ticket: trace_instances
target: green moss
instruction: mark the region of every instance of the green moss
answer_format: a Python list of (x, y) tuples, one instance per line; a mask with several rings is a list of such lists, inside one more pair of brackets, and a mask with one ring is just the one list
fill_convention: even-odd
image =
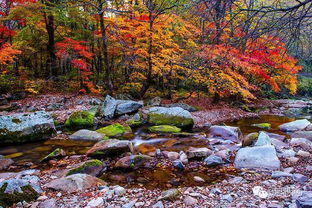
[(58, 157), (65, 156), (65, 151), (62, 149), (58, 148), (56, 149), (52, 152), (46, 156), (41, 160), (41, 162), (50, 160)]
[(242, 142), (242, 145), (243, 147), (250, 146), (258, 139), (259, 135), (259, 133), (251, 133), (246, 136), (244, 138)]
[(76, 168), (69, 170), (69, 173), (68, 171), (67, 176), (74, 174), (81, 173), (85, 173), (85, 172), (87, 168), (98, 167), (102, 166), (104, 164), (99, 160), (89, 160), (91, 161), (87, 161), (80, 166)]
[(39, 196), (37, 192), (29, 185), (22, 187), (21, 186), (22, 192), (22, 193), (15, 192), (11, 194), (7, 193), (4, 193), (5, 190), (7, 186), (7, 184), (5, 184), (1, 187), (0, 188), (0, 206), (7, 207), (9, 207), (16, 203), (24, 201), (28, 202), (35, 201)]
[(271, 129), (271, 124), (269, 123), (260, 123), (258, 124), (253, 124), (252, 126), (264, 129)]
[(22, 122), (20, 119), (14, 118), (12, 120), (13, 123), (18, 124)]
[(155, 125), (170, 125), (178, 127), (184, 129), (189, 129), (193, 127), (194, 123), (193, 119), (191, 118), (187, 118), (176, 116), (167, 115), (161, 114), (150, 113), (148, 118), (148, 122)]
[(73, 128), (85, 128), (92, 127), (94, 124), (94, 114), (86, 111), (77, 111), (79, 112), (74, 112), (74, 113), (70, 115), (70, 117), (66, 120), (65, 125), (66, 127)]
[(125, 133), (132, 132), (131, 128), (128, 126), (124, 126), (118, 123), (114, 124), (113, 124), (102, 128), (97, 130), (98, 133), (104, 134), (104, 135), (109, 137), (113, 137), (121, 135)]
[(143, 125), (143, 122), (139, 120), (131, 120), (133, 119), (129, 120), (126, 122), (127, 124), (128, 125), (132, 128), (137, 128)]
[(177, 133), (181, 132), (181, 129), (177, 127), (168, 125), (161, 125), (157, 126), (154, 126), (149, 128), (149, 131), (155, 133)]

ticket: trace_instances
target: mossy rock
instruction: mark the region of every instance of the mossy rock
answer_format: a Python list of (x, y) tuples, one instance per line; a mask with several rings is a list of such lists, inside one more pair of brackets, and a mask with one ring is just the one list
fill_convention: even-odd
[(53, 152), (52, 152), (43, 158), (41, 161), (42, 162), (57, 158), (62, 157), (64, 157), (66, 154), (64, 150), (60, 148), (55, 149)]
[(72, 114), (70, 116), (66, 121), (65, 124), (66, 127), (76, 129), (80, 128), (84, 128), (93, 127), (94, 123), (94, 114), (90, 112), (86, 111), (77, 111), (79, 112), (75, 112)]
[(157, 126), (153, 126), (149, 128), (149, 131), (153, 133), (177, 133), (181, 132), (181, 129), (177, 127), (168, 125), (161, 125)]
[(13, 193), (5, 193), (5, 191), (7, 187), (8, 184), (6, 183), (1, 187), (0, 188), (0, 206), (5, 207), (9, 207), (16, 203), (25, 201), (28, 202), (35, 201), (39, 196), (39, 194), (33, 189), (31, 185), (28, 185), (21, 187), (21, 192), (14, 191)]
[(258, 124), (253, 124), (252, 126), (264, 129), (271, 129), (271, 124), (269, 123), (260, 123)]
[(132, 131), (130, 127), (128, 126), (124, 126), (118, 123), (114, 124), (101, 128), (95, 131), (102, 134), (108, 137), (113, 137), (120, 136), (126, 133), (131, 133)]
[(102, 171), (104, 166), (103, 164), (104, 163), (99, 160), (90, 160), (83, 163), (79, 166), (68, 171), (67, 176), (79, 173), (82, 173), (94, 176), (98, 176)]
[(132, 128), (137, 128), (142, 126), (143, 124), (143, 122), (139, 120), (133, 120), (131, 119), (126, 121), (127, 125), (128, 125)]
[(247, 135), (243, 138), (242, 145), (243, 147), (250, 146), (251, 146), (255, 143), (259, 136), (259, 133), (251, 133)]

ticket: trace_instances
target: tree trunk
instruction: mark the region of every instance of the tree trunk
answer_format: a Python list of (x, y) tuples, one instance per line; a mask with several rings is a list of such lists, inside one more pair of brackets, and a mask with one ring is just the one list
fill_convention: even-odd
[(45, 18), (46, 20), (46, 28), (48, 36), (48, 42), (47, 46), (48, 56), (47, 65), (46, 78), (47, 76), (47, 79), (51, 72), (52, 76), (53, 76), (57, 77), (58, 75), (57, 65), (55, 51), (55, 35), (54, 20), (54, 16), (50, 14)]

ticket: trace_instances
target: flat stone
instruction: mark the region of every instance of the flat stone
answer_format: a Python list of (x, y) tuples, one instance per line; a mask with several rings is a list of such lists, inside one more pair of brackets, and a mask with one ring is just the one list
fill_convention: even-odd
[(88, 141), (101, 141), (103, 138), (105, 136), (95, 131), (91, 131), (86, 129), (81, 129), (83, 130), (80, 130), (69, 136), (69, 139), (75, 140)]
[(207, 157), (212, 154), (212, 151), (210, 149), (206, 148), (196, 148), (193, 147), (189, 148), (186, 152), (188, 159), (199, 158), (203, 158)]
[(239, 128), (238, 127), (224, 126), (211, 126), (210, 128), (207, 136), (211, 138), (220, 138), (226, 140), (230, 140), (236, 142), (238, 141), (241, 135), (241, 132)]
[(273, 170), (280, 169), (280, 162), (276, 154), (276, 150), (275, 150), (274, 146), (268, 145), (264, 146), (249, 147), (241, 148), (237, 153), (235, 159), (234, 164), (236, 168), (251, 168), (268, 169)]
[(126, 152), (131, 152), (132, 144), (130, 141), (124, 140), (111, 139), (107, 140), (104, 140), (97, 143), (90, 149), (88, 150), (86, 154), (89, 156), (102, 157), (106, 157), (112, 155), (119, 155)]
[(283, 124), (279, 126), (279, 128), (281, 131), (290, 132), (294, 132), (303, 130), (308, 126), (311, 124), (307, 119), (301, 119), (303, 120), (298, 120)]

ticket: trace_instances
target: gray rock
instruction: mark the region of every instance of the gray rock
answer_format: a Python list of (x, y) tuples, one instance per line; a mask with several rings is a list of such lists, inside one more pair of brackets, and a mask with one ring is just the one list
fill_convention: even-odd
[(110, 140), (104, 140), (97, 143), (90, 149), (88, 150), (86, 154), (89, 156), (100, 157), (104, 157), (112, 155), (119, 155), (126, 152), (131, 152), (132, 147), (132, 143), (130, 141), (126, 140), (108, 139)]
[(120, 196), (127, 194), (126, 193), (126, 189), (120, 186), (116, 186), (113, 190), (115, 194), (115, 195)]
[(309, 140), (310, 141), (312, 141), (312, 131), (297, 131), (292, 134), (291, 135), (292, 138), (305, 138)]
[(100, 179), (97, 178), (89, 175), (83, 174), (75, 174), (66, 177), (54, 180), (44, 186), (48, 187), (46, 188), (52, 189), (58, 191), (63, 191), (69, 193), (73, 193), (81, 191), (82, 192), (92, 187), (100, 185), (105, 185), (105, 182)]
[(290, 132), (300, 131), (305, 129), (305, 128), (311, 124), (307, 119), (301, 119), (303, 120), (298, 120), (291, 122), (280, 125), (279, 128), (281, 131)]
[(100, 105), (101, 105), (102, 101), (100, 99), (96, 98), (92, 98), (91, 100), (90, 98), (89, 104), (92, 105), (97, 105), (95, 106)]
[(39, 203), (38, 208), (56, 208), (58, 207), (55, 199), (53, 198), (49, 199), (48, 199), (44, 201)]
[(225, 163), (221, 157), (215, 155), (211, 155), (207, 157), (204, 161), (207, 166), (213, 166), (220, 165)]
[(152, 159), (152, 157), (145, 155), (130, 155), (132, 156), (127, 156), (120, 159), (116, 162), (115, 166), (116, 168), (133, 169), (137, 169), (145, 166), (146, 163)]
[(14, 163), (14, 161), (12, 159), (3, 157), (4, 156), (0, 155), (0, 170), (4, 170), (8, 168), (8, 167)]
[(290, 144), (294, 146), (299, 146), (303, 148), (312, 148), (312, 142), (308, 140), (305, 138), (293, 138), (290, 140)]
[(190, 196), (186, 196), (184, 199), (184, 201), (185, 205), (189, 206), (193, 206), (197, 204), (198, 204), (198, 200), (197, 199)]
[(102, 140), (104, 136), (101, 134), (95, 131), (91, 131), (86, 129), (81, 129), (83, 130), (80, 130), (69, 136), (69, 139), (75, 140), (88, 141), (100, 141)]
[(273, 170), (280, 169), (280, 162), (276, 154), (276, 150), (275, 150), (274, 146), (267, 145), (265, 146), (248, 147), (242, 148), (237, 152), (235, 159), (234, 164), (236, 168), (254, 168), (265, 169), (269, 169)]
[(170, 189), (162, 192), (160, 198), (159, 196), (159, 200), (169, 200), (174, 201), (180, 194), (180, 192), (176, 189)]
[(108, 95), (107, 95), (101, 107), (100, 108), (100, 116), (102, 116), (105, 120), (109, 120), (113, 118), (114, 117), (117, 105), (117, 101), (112, 97)]
[(281, 157), (286, 158), (294, 157), (296, 154), (296, 152), (292, 149), (288, 149), (284, 150), (285, 149), (281, 150)]
[(54, 103), (49, 105), (48, 105), (46, 109), (48, 111), (54, 111), (59, 110), (62, 106), (62, 104), (58, 103)]
[(189, 148), (186, 152), (188, 159), (197, 158), (202, 158), (207, 157), (212, 154), (212, 151), (207, 148), (196, 148), (192, 147), (190, 148)]
[(183, 103), (174, 103), (170, 104), (167, 104), (162, 106), (169, 108), (175, 107), (179, 107), (187, 111), (192, 112), (196, 112), (197, 110), (196, 108), (187, 104)]
[(209, 137), (216, 138), (220, 138), (226, 140), (230, 140), (235, 142), (238, 141), (241, 134), (240, 130), (238, 127), (224, 126), (212, 126), (211, 128), (210, 126), (209, 132), (207, 136)]
[(152, 208), (164, 208), (164, 206), (162, 202), (160, 201), (157, 202), (157, 203), (152, 206)]
[(291, 174), (287, 172), (277, 171), (273, 171), (272, 174), (272, 178), (276, 178), (287, 177), (292, 177), (292, 174)]
[(170, 125), (185, 129), (193, 127), (194, 123), (191, 113), (179, 107), (168, 108), (162, 107), (153, 107), (148, 110), (148, 121), (150, 124), (157, 125)]
[(99, 198), (96, 198), (92, 200), (89, 202), (88, 202), (87, 206), (92, 207), (90, 208), (103, 207), (104, 203), (104, 201), (102, 197), (97, 197)]
[(117, 100), (117, 105), (115, 115), (119, 116), (122, 115), (135, 112), (139, 109), (143, 107), (143, 102), (139, 102), (128, 100)]
[(129, 203), (123, 205), (122, 208), (130, 208), (134, 207), (137, 200), (132, 200), (134, 201), (130, 201)]
[(264, 132), (260, 132), (260, 133), (257, 140), (254, 145), (254, 146), (258, 146), (271, 145), (270, 137)]
[(296, 205), (300, 208), (311, 208), (312, 206), (312, 191), (304, 191), (306, 192), (302, 192), (301, 196), (300, 194), (299, 196), (296, 200)]
[(44, 111), (32, 113), (24, 114), (18, 114), (10, 116), (0, 116), (0, 143), (15, 143), (28, 142), (46, 139), (56, 133), (56, 131), (52, 117)]
[(179, 160), (176, 160), (172, 162), (174, 168), (180, 170), (184, 170), (185, 168), (184, 164)]
[(308, 181), (309, 180), (308, 177), (301, 174), (293, 174), (292, 176), (293, 180), (300, 183), (304, 183)]
[(223, 195), (221, 196), (221, 200), (229, 202), (232, 202), (234, 200), (232, 196), (229, 194), (225, 195)]
[(149, 100), (147, 104), (149, 105), (147, 106), (160, 106), (161, 102), (161, 98), (159, 97), (154, 97), (153, 99)]

